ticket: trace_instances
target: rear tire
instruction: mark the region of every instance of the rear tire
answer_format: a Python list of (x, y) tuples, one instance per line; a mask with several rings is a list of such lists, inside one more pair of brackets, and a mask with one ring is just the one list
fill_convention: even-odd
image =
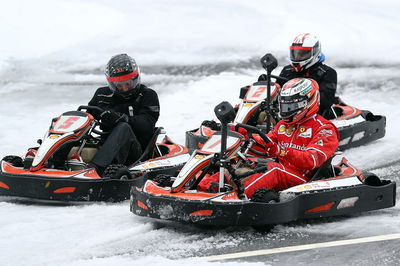
[(132, 179), (132, 176), (128, 169), (125, 165), (119, 164), (113, 164), (111, 165), (110, 165), (105, 169), (103, 174), (103, 178), (108, 179), (112, 179), (127, 180)]

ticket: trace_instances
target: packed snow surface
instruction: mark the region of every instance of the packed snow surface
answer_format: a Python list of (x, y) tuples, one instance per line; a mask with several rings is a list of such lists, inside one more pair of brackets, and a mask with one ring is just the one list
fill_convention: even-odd
[[(269, 51), (278, 58), (280, 65), (275, 74), (288, 62), (288, 48), (293, 38), (299, 33), (310, 32), (320, 37), (327, 64), (338, 70), (338, 94), (346, 103), (387, 116), (387, 133), (385, 138), (365, 146), (346, 151), (343, 155), (360, 168), (374, 170), (379, 175), (398, 181), (400, 114), (399, 104), (400, 92), (399, 16), (400, 2), (395, 0), (368, 1), (354, 0), (301, 1), (177, 0), (166, 1), (104, 0), (35, 0), (18, 0), (3, 3), (0, 18), (0, 85), (1, 157), (11, 154), (21, 155), (44, 134), (52, 118), (88, 102), (96, 88), (105, 84), (104, 65), (111, 56), (118, 53), (128, 53), (136, 59), (142, 70), (142, 81), (158, 92), (161, 105), (161, 115), (157, 125), (163, 126), (174, 141), (184, 144), (184, 132), (198, 126), (202, 120), (213, 118), (213, 107), (225, 99), (233, 104), (238, 101), (239, 88), (255, 81), (264, 71), (258, 62), (260, 57)], [(215, 250), (237, 251), (239, 247), (261, 241), (267, 247), (279, 247), (279, 243), (287, 239), (311, 241), (313, 235), (319, 234), (319, 239), (364, 237), (373, 234), (400, 233), (399, 207), (341, 219), (334, 219), (321, 223), (277, 226), (271, 234), (256, 233), (250, 228), (205, 231), (187, 226), (159, 223), (130, 214), (128, 202), (75, 205), (54, 205), (22, 203), (1, 199), (0, 204), (0, 254), (4, 265), (193, 265), (180, 258), (210, 254)], [(196, 265), (264, 265), (263, 262), (196, 262)]]

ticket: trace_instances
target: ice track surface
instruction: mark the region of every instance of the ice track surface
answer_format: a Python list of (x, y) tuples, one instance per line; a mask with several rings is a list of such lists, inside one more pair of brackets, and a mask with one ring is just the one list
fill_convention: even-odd
[[(0, 205), (0, 252), (3, 263), (10, 265), (187, 265), (194, 263), (182, 258), (199, 257), (253, 250), (275, 248), (400, 233), (400, 211), (399, 207), (343, 217), (305, 221), (276, 226), (271, 233), (261, 233), (246, 227), (207, 230), (169, 222), (161, 222), (135, 216), (129, 212), (129, 201), (116, 204), (105, 203), (70, 205), (53, 205), (1, 198)], [(164, 126), (171, 138), (179, 143), (184, 143), (184, 132), (199, 125), (202, 120), (212, 118), (214, 106), (225, 99), (236, 104), (240, 87), (252, 83), (263, 71), (257, 65), (256, 58), (240, 64), (227, 63), (210, 67), (206, 65), (190, 66), (147, 66), (143, 68), (143, 82), (158, 91), (161, 104), (161, 115), (158, 125)], [(101, 70), (93, 68), (82, 71), (62, 71), (45, 82), (38, 80), (10, 78), (2, 84), (0, 111), (2, 130), (0, 134), (1, 156), (24, 153), (26, 148), (35, 145), (36, 139), (41, 138), (52, 117), (87, 103), (97, 87), (104, 85)], [(400, 130), (400, 109), (396, 108), (400, 94), (399, 66), (380, 65), (376, 66), (337, 66), (339, 81), (338, 93), (344, 101), (359, 108), (387, 116), (387, 134), (385, 138), (365, 146), (349, 150), (343, 154), (355, 165), (363, 169), (368, 169), (383, 177), (399, 182), (400, 154), (398, 134)], [(400, 258), (398, 240), (325, 248), (321, 248), (214, 262), (200, 261), (195, 265), (266, 265), (284, 265), (294, 263), (298, 265), (333, 265), (396, 265)]]

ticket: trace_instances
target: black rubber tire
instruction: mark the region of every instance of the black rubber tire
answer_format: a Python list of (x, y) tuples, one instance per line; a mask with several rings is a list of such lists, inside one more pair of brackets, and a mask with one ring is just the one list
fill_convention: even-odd
[(10, 163), (14, 166), (17, 167), (22, 167), (24, 166), (22, 158), (18, 156), (12, 155), (7, 155), (9, 156), (5, 156), (2, 160)]
[(106, 179), (120, 179), (125, 180), (132, 179), (132, 176), (128, 169), (125, 165), (119, 164), (113, 164), (111, 165), (110, 165), (105, 169), (103, 174), (102, 177)]
[(275, 190), (271, 189), (260, 188), (262, 189), (257, 189), (252, 196), (250, 200), (250, 201), (255, 202), (261, 202), (266, 203), (279, 202), (279, 195)]
[(171, 187), (173, 183), (172, 179), (170, 178), (173, 176), (164, 174), (160, 174), (150, 179), (158, 183), (160, 186), (165, 187)]

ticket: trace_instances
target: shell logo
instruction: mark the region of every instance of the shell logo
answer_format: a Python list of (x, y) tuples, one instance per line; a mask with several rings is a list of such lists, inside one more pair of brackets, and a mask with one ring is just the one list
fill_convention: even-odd
[(59, 138), (59, 135), (50, 135), (49, 138), (51, 139), (55, 139)]
[(282, 124), (279, 128), (279, 132), (283, 133), (284, 132), (286, 131), (286, 127), (283, 125)]
[(202, 155), (197, 155), (193, 158), (198, 159), (202, 159), (206, 156)]

